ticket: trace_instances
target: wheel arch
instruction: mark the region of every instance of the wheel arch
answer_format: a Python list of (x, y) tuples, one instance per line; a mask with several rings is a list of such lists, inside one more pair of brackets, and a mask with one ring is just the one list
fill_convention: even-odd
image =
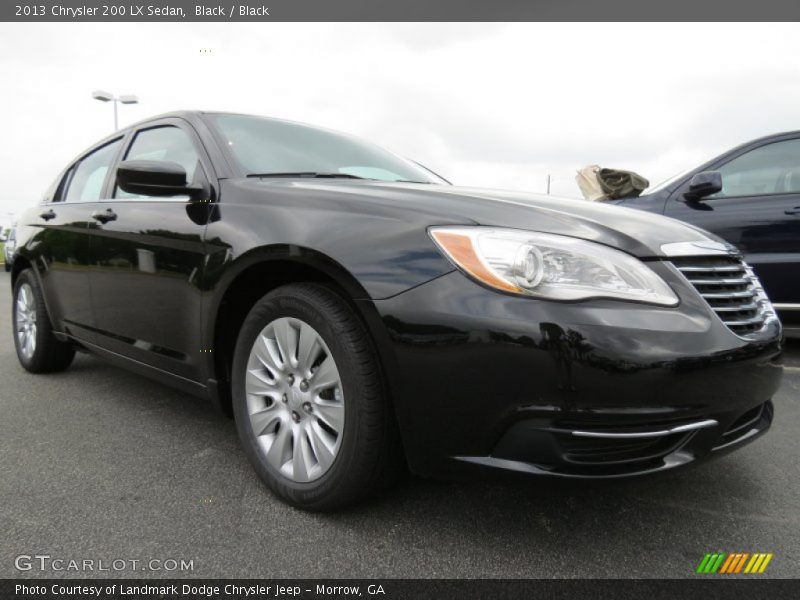
[(11, 265), (11, 287), (12, 291), (19, 275), (22, 271), (28, 268), (32, 268), (32, 264), (25, 256), (18, 253), (14, 258), (14, 260)]
[(209, 356), (209, 387), (214, 402), (221, 411), (231, 416), (230, 376), (236, 339), (246, 316), (257, 301), (272, 290), (289, 283), (312, 282), (326, 286), (339, 295), (349, 304), (366, 329), (375, 350), (393, 410), (397, 410), (391, 393), (395, 361), (386, 329), (371, 298), (357, 278), (337, 261), (317, 251), (305, 247), (280, 245), (264, 247), (252, 250), (224, 266), (224, 275), (214, 284), (206, 319), (207, 329), (204, 336), (212, 350)]
[[(43, 289), (42, 284), (42, 275), (35, 266), (33, 260), (24, 254), (17, 253), (11, 266), (10, 281), (11, 293), (13, 295), (16, 282), (22, 272), (27, 269), (31, 271), (39, 286)], [(49, 300), (43, 290), (42, 294), (47, 315), (47, 317), (53, 325), (53, 334), (59, 341), (66, 341), (67, 337), (62, 332), (55, 329), (56, 325), (53, 315)]]

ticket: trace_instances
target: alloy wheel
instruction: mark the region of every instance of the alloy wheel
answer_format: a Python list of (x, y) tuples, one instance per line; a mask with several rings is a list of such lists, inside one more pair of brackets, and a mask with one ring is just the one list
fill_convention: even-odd
[(24, 358), (31, 359), (36, 349), (37, 321), (36, 307), (32, 288), (28, 283), (24, 283), (19, 288), (16, 300), (15, 327), (19, 349)]
[(298, 318), (282, 317), (269, 323), (257, 336), (249, 354), (245, 384), (245, 388), (250, 425), (268, 463), (291, 481), (302, 483), (316, 480), (330, 469), (340, 448), (344, 430), (345, 411), (341, 379), (333, 356), (319, 333), (308, 324)]

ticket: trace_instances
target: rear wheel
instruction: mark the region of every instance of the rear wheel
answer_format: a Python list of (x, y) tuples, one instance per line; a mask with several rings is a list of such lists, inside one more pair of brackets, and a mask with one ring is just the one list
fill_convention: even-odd
[(294, 284), (282, 287), (266, 295), (251, 310), (240, 331), (234, 358), (233, 392), (234, 412), (239, 434), (248, 456), (259, 475), (272, 490), (291, 505), (312, 510), (330, 510), (351, 504), (380, 489), (387, 480), (397, 448), (394, 442), (392, 417), (374, 351), (363, 326), (343, 299), (325, 287), (315, 284)]
[(70, 344), (58, 340), (54, 335), (38, 281), (29, 268), (20, 273), (15, 284), (12, 314), (14, 326), (14, 340), (18, 358), (23, 367), (30, 372), (39, 373), (59, 371), (68, 367), (74, 358), (75, 350)]

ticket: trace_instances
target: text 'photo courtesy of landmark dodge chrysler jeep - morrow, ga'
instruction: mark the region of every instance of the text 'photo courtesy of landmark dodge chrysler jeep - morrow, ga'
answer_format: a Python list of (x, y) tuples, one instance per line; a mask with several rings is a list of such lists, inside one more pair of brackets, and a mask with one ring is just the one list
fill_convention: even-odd
[(210, 400), (234, 417), (244, 450), (264, 483), (287, 502), (312, 510), (329, 510), (353, 503), (385, 487), (399, 468), (434, 477), (513, 472), (551, 477), (612, 478), (660, 472), (739, 447), (767, 430), (773, 418), (772, 398), (781, 380), (781, 325), (757, 278), (735, 249), (710, 233), (660, 215), (614, 206), (526, 194), (456, 187), (422, 166), (347, 135), (291, 122), (236, 114), (184, 112), (160, 116), (118, 131), (81, 154), (58, 176), (41, 204), (20, 217), (12, 271), (14, 337), (20, 363), (32, 373), (65, 369), (78, 348)]

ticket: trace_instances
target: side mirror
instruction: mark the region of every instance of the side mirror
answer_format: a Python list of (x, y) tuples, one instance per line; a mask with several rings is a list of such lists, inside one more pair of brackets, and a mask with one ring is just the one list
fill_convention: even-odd
[(143, 160), (130, 160), (121, 162), (118, 167), (116, 178), (118, 187), (126, 192), (137, 195), (156, 196), (170, 196), (187, 195), (193, 199), (199, 199), (206, 191), (203, 186), (189, 184), (186, 179), (186, 170), (176, 162)]
[(688, 190), (683, 194), (687, 201), (698, 201), (710, 195), (723, 190), (722, 177), (719, 171), (706, 171), (695, 174), (690, 181)]

